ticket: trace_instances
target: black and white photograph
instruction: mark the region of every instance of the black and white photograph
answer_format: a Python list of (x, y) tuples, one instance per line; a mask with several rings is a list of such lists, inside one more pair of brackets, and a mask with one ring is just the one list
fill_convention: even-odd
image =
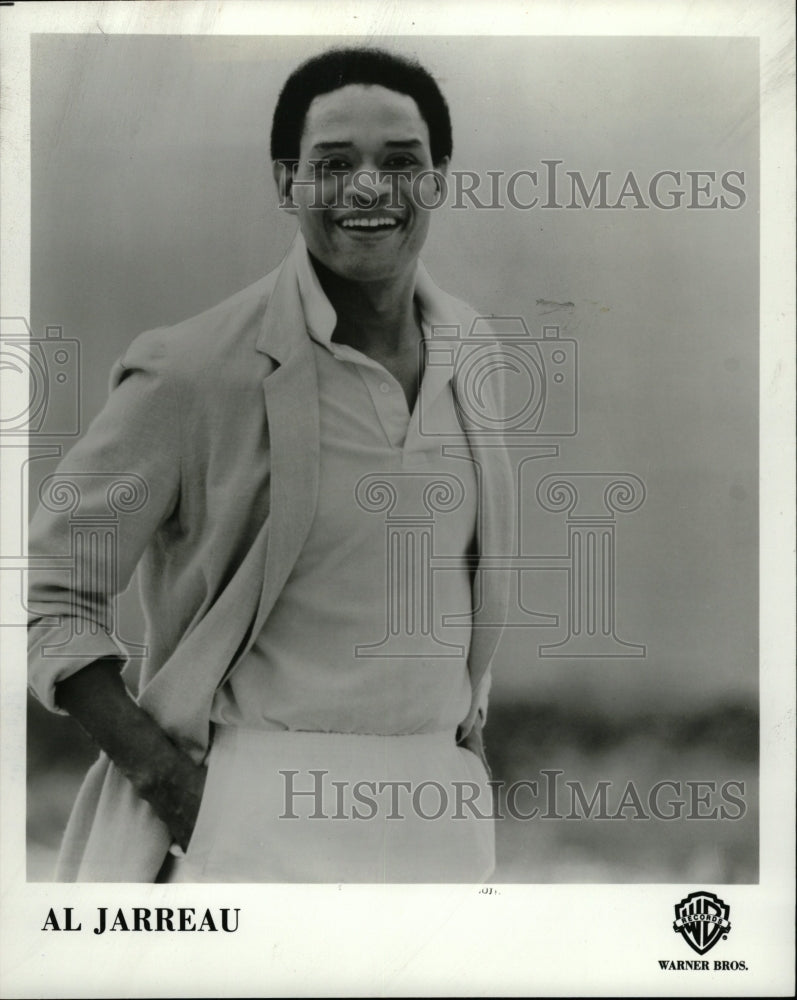
[(700, 15), (688, 4), (637, 22), (626, 3), (581, 3), (527, 15), (518, 4), (426, 6), (205, 3), (38, 4), (39, 17), (7, 4), (0, 11), (4, 65), (2, 373), (3, 877), (4, 996), (439, 995), (788, 995), (793, 985), (793, 321), (793, 124), (794, 36), (788, 3), (764, 4), (756, 19), (730, 0)]

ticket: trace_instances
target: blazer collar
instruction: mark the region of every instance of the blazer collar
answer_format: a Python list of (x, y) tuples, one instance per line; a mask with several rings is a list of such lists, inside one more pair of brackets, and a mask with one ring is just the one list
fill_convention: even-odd
[(256, 341), (256, 350), (269, 356), (280, 365), (286, 363), (301, 346), (307, 335), (305, 323), (298, 321), (303, 315), (302, 303), (297, 282), (294, 242), (280, 265), (272, 275), (274, 282), (266, 307), (260, 332)]

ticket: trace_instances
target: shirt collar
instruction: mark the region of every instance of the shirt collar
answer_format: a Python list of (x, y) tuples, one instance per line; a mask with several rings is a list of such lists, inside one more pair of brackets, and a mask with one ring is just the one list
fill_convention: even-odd
[(337, 321), (336, 313), (328, 298), (323, 290), (309, 257), (309, 252), (300, 230), (296, 236), (293, 248), (293, 256), (297, 277), (298, 289), (307, 330), (311, 337), (324, 346), (329, 347)]
[[(329, 349), (337, 321), (336, 313), (321, 285), (311, 262), (305, 240), (299, 230), (296, 236), (292, 251), (301, 303), (308, 332), (315, 341)], [(420, 307), (424, 340), (430, 340), (433, 326), (451, 327), (457, 321), (452, 316), (446, 297), (434, 283), (422, 263), (419, 260), (416, 274), (415, 297)]]

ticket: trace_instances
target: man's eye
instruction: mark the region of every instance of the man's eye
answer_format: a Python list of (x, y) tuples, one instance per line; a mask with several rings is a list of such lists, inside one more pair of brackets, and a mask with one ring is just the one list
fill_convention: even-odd
[(340, 157), (330, 157), (320, 162), (321, 169), (325, 172), (343, 171), (349, 169), (349, 162)]
[(398, 155), (390, 158), (385, 164), (385, 169), (390, 170), (397, 170), (408, 169), (412, 167), (416, 164), (416, 160), (412, 157), (408, 155)]

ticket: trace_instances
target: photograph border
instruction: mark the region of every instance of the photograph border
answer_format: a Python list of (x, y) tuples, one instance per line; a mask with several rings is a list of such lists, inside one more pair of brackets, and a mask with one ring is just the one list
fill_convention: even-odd
[[(793, 454), (794, 202), (794, 44), (791, 3), (761, 3), (755, 13), (730, 0), (695, 6), (678, 0), (664, 11), (616, 2), (544, 3), (527, 14), (520, 3), (408, 5), (395, 8), (367, 3), (337, 4), (324, 8), (278, 1), (254, 9), (251, 3), (53, 3), (0, 8), (0, 52), (3, 68), (1, 236), (2, 316), (30, 316), (30, 156), (29, 139), (30, 35), (40, 32), (166, 34), (346, 34), (757, 35), (761, 42), (760, 467), (760, 564), (761, 860), (759, 885), (502, 885), (489, 892), (474, 886), (212, 886), (75, 885), (62, 887), (25, 882), (24, 739), (25, 735), (24, 628), (8, 628), (2, 638), (6, 668), (0, 673), (2, 797), (0, 816), (2, 900), (0, 992), (7, 996), (119, 996), (326, 995), (545, 995), (784, 995), (793, 983), (794, 876), (794, 608), (793, 549), (794, 481), (782, 457)], [(50, 907), (90, 912), (94, 906), (236, 907), (246, 916), (236, 937), (137, 940), (134, 936), (92, 941), (92, 934), (43, 935), (41, 927)], [(690, 892), (703, 887), (733, 902), (731, 958), (748, 963), (744, 974), (662, 973), (657, 960), (674, 955), (671, 908)], [(0, 575), (4, 605), (18, 605), (16, 573)], [(18, 531), (19, 511), (3, 502), (3, 539)]]

